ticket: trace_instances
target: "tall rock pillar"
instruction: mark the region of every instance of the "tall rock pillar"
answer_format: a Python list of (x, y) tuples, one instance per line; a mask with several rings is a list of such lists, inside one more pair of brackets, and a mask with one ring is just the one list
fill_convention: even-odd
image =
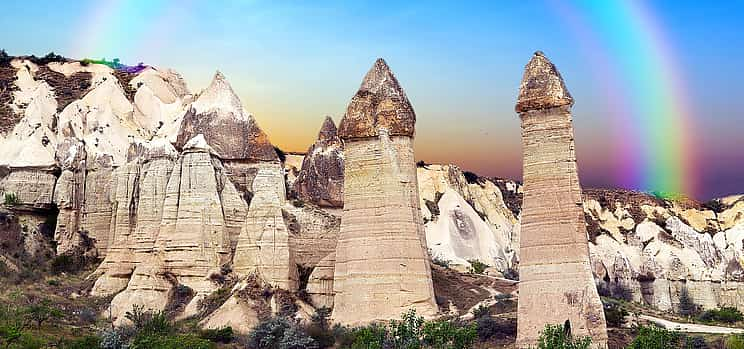
[(571, 111), (573, 100), (555, 66), (540, 52), (536, 52), (525, 68), (516, 109), (520, 116), (522, 128), (524, 196), (521, 218), (520, 271), (517, 344), (521, 349), (535, 344), (540, 333), (546, 324), (564, 324), (566, 320), (570, 321), (572, 332), (575, 336), (591, 336), (594, 346), (599, 348), (606, 347), (607, 338), (606, 327), (602, 306), (592, 276), (580, 185), (578, 179)]
[(340, 124), (339, 135), (345, 142), (344, 154), (345, 158), (344, 206), (337, 249), (334, 280), (334, 301), (333, 320), (343, 324), (352, 325), (399, 318), (401, 313), (410, 308), (415, 308), (420, 315), (433, 316), (437, 311), (422, 219), (420, 213), (413, 145), (415, 114), (403, 90), (385, 62), (379, 58), (365, 77), (358, 92), (352, 99)]

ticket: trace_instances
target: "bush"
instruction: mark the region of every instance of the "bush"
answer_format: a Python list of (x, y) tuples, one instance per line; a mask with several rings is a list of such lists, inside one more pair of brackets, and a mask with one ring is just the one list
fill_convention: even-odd
[(472, 259), (467, 261), (470, 263), (469, 273), (479, 274), (483, 274), (485, 270), (485, 269), (489, 267), (487, 264), (483, 263), (478, 260)]
[(4, 49), (0, 49), (0, 67), (7, 66), (9, 66), (12, 59), (7, 53)]
[(464, 171), (463, 174), (467, 182), (471, 184), (474, 184), (478, 183), (479, 179), (479, 176), (476, 174), (472, 172), (468, 171)]
[(112, 329), (101, 332), (99, 335), (101, 339), (99, 346), (102, 349), (126, 349), (128, 348), (126, 336), (123, 335), (121, 329)]
[(62, 317), (63, 313), (58, 309), (52, 306), (50, 301), (46, 300), (39, 301), (40, 302), (27, 306), (24, 312), (26, 318), (36, 324), (37, 330), (40, 330), (43, 323), (49, 320), (54, 318), (58, 318)]
[(100, 339), (95, 336), (85, 336), (85, 337), (69, 340), (64, 340), (57, 348), (64, 349), (83, 349), (98, 348), (100, 345)]
[(617, 328), (621, 327), (626, 322), (625, 317), (629, 315), (629, 314), (620, 304), (612, 302), (613, 303), (604, 303), (604, 311), (606, 322), (609, 327), (613, 327)]
[(50, 267), (53, 274), (59, 274), (64, 272), (69, 273), (73, 273), (77, 271), (82, 267), (81, 262), (79, 257), (73, 255), (67, 254), (63, 254), (57, 256), (53, 258), (50, 264)]
[(559, 325), (547, 325), (541, 333), (538, 339), (538, 349), (588, 349), (591, 344), (591, 338), (589, 337), (574, 338), (571, 334), (570, 324), (567, 320), (563, 326)]
[(16, 194), (14, 193), (5, 193), (4, 198), (4, 202), (6, 206), (14, 206), (20, 204), (19, 200)]
[(169, 335), (152, 333), (150, 334), (144, 334), (136, 336), (129, 347), (129, 349), (210, 349), (215, 348), (214, 344), (206, 340), (190, 334), (180, 335)]
[(385, 346), (388, 339), (388, 332), (386, 327), (378, 324), (371, 324), (371, 325), (349, 329), (342, 327), (338, 327), (334, 329), (335, 334), (340, 348), (361, 349), (383, 349)]
[(475, 323), (465, 326), (461, 326), (452, 322), (444, 320), (429, 322), (424, 324), (422, 332), (423, 336), (423, 342), (427, 345), (436, 348), (465, 349), (470, 348), (473, 344), (478, 336)]
[(519, 274), (518, 270), (512, 267), (507, 268), (503, 273), (503, 277), (507, 279), (515, 281), (519, 281)]
[(704, 338), (700, 336), (696, 336), (694, 337), (686, 337), (686, 341), (684, 345), (684, 348), (689, 349), (709, 349), (709, 345), (708, 344)]
[(744, 315), (737, 309), (733, 307), (720, 307), (722, 308), (708, 310), (703, 313), (699, 316), (699, 320), (706, 322), (716, 322), (733, 323), (738, 322), (744, 320)]
[(143, 305), (134, 305), (132, 311), (127, 311), (125, 314), (125, 318), (132, 322), (132, 325), (138, 334), (168, 334), (173, 332), (174, 328), (163, 312), (154, 312), (150, 310), (145, 311)]
[(744, 335), (739, 334), (741, 335), (731, 335), (725, 339), (725, 348), (728, 349), (744, 349)]
[(638, 334), (628, 347), (628, 349), (658, 349), (679, 348), (681, 344), (683, 337), (680, 333), (667, 330), (655, 327), (640, 326), (637, 329)]
[[(258, 349), (302, 349), (300, 348), (314, 349), (318, 348), (317, 343), (299, 329), (297, 324), (284, 317), (275, 317), (259, 323), (250, 333), (248, 339), (248, 347)], [(300, 344), (304, 346), (294, 346)]]
[(231, 342), (234, 336), (232, 328), (229, 326), (216, 329), (205, 329), (200, 331), (199, 337), (213, 342), (224, 343), (226, 344)]

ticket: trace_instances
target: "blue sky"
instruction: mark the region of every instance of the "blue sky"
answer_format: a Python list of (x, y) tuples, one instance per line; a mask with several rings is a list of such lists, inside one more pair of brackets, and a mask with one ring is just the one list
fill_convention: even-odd
[[(144, 63), (179, 70), (195, 92), (206, 86), (217, 68), (223, 72), (275, 144), (289, 150), (303, 150), (312, 142), (325, 115), (331, 115), (338, 122), (362, 78), (377, 56), (385, 58), (403, 85), (417, 113), (417, 157), (430, 162), (452, 162), (481, 174), (517, 178), (521, 175), (520, 122), (513, 109), (524, 64), (535, 50), (543, 50), (558, 67), (577, 103), (574, 108), (577, 151), (584, 186), (617, 186), (622, 182), (617, 176), (617, 162), (612, 145), (625, 140), (612, 132), (603, 78), (597, 75), (585, 44), (561, 11), (557, 1), (409, 1), (64, 1), (5, 1), (0, 20), (4, 27), (0, 46), (12, 54), (43, 54), (52, 51), (75, 58), (119, 58), (126, 63)], [(701, 181), (696, 195), (703, 198), (744, 191), (744, 114), (744, 91), (738, 85), (744, 74), (737, 64), (744, 48), (736, 14), (744, 11), (744, 2), (650, 1), (646, 5), (672, 51), (691, 106), (694, 131), (691, 143), (698, 151), (696, 175)], [(578, 2), (569, 4), (590, 21), (605, 21), (589, 9), (603, 2)], [(591, 35), (612, 41), (598, 26), (588, 26)], [(608, 28), (623, 27), (623, 18), (611, 18)], [(623, 52), (619, 55), (641, 55), (645, 52)], [(618, 74), (634, 74), (621, 69)]]

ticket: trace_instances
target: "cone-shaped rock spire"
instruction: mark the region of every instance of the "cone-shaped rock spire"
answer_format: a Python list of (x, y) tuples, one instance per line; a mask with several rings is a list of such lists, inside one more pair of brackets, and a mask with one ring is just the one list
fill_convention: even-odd
[(339, 136), (344, 139), (372, 137), (378, 136), (380, 128), (387, 129), (389, 136), (413, 136), (416, 116), (414, 111), (408, 99), (393, 73), (383, 59), (378, 58), (375, 63), (366, 75), (358, 91), (351, 101), (343, 118), (340, 123)]
[(358, 92), (353, 98), (341, 123), (339, 135), (344, 139), (343, 211), (336, 252), (333, 286), (334, 292), (333, 321), (347, 325), (354, 325), (397, 318), (404, 312), (413, 308), (422, 316), (434, 316), (438, 310), (435, 298), (424, 229), (420, 208), (417, 174), (413, 145), (415, 114), (402, 89), (384, 61), (378, 60), (366, 76)]
[(311, 202), (320, 206), (333, 207), (343, 207), (344, 160), (342, 143), (337, 135), (337, 130), (335, 124), (331, 118), (327, 116), (319, 132), (317, 141), (309, 148), (303, 160), (301, 169), (293, 188), (299, 197), (305, 201)]
[(326, 116), (318, 135), (318, 140), (321, 141), (336, 139), (338, 138), (337, 128), (334, 122), (330, 116)]
[(544, 109), (562, 106), (571, 106), (573, 103), (573, 99), (566, 87), (560, 74), (554, 65), (541, 51), (537, 51), (526, 66), (520, 86), (519, 97), (515, 108), (518, 113), (534, 110)]
[(232, 160), (276, 160), (277, 156), (273, 146), (270, 142), (268, 137), (260, 128), (251, 114), (245, 111), (239, 99), (225, 78), (223, 74), (217, 71), (211, 83), (198, 97), (184, 117), (178, 135), (176, 144), (177, 148), (182, 149), (188, 141), (199, 134), (203, 134), (206, 141), (220, 158)]

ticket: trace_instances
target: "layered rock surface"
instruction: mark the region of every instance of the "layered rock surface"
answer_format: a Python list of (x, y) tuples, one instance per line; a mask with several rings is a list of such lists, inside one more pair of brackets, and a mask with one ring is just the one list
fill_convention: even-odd
[[(228, 301), (211, 314), (200, 314), (203, 326), (217, 328), (229, 323), (246, 332), (277, 300), (245, 297), (249, 278), (258, 277), (263, 288), (275, 291), (281, 287), (307, 295), (314, 306), (333, 306), (337, 248), (343, 211), (340, 187), (345, 177), (337, 174), (352, 153), (352, 209), (356, 227), (375, 221), (382, 243), (362, 245), (351, 254), (342, 252), (343, 264), (361, 271), (363, 277), (380, 283), (414, 274), (420, 282), (379, 287), (396, 310), (389, 316), (397, 319), (405, 302), (429, 308), (431, 298), (413, 296), (419, 291), (426, 295), (423, 242), (438, 261), (448, 261), (453, 269), (465, 270), (473, 259), (489, 265), (488, 274), (514, 278), (519, 270), (520, 214), (524, 186), (514, 181), (480, 177), (451, 165), (424, 165), (414, 169), (409, 135), (413, 135), (414, 113), (396, 79), (382, 61), (377, 62), (355, 96), (339, 131), (351, 146), (345, 159), (339, 138), (332, 136), (332, 121), (327, 119), (308, 155), (288, 154), (282, 165), (271, 144), (221, 75), (194, 100), (178, 73), (150, 67), (137, 74), (124, 75), (104, 65), (57, 62), (38, 65), (26, 59), (14, 59), (9, 67), (0, 67), (0, 145), (6, 150), (0, 157), (0, 195), (15, 194), (17, 202), (6, 204), (0, 215), (0, 260), (12, 270), (49, 258), (51, 245), (44, 241), (56, 231), (58, 252), (105, 256), (94, 276), (93, 295), (115, 295), (111, 311), (118, 319), (135, 304), (171, 311), (178, 292), (188, 289), (191, 296), (176, 309), (180, 317), (199, 312), (199, 302), (229, 279), (240, 279)], [(744, 308), (743, 280), (744, 199), (737, 195), (704, 204), (660, 199), (646, 194), (617, 190), (585, 190), (583, 200), (592, 270), (601, 293), (636, 300), (666, 310), (677, 310), (682, 291), (705, 308), (728, 305)], [(570, 94), (550, 86), (563, 86), (555, 77), (544, 76), (546, 83), (529, 83), (529, 89), (553, 91), (548, 99), (532, 98), (540, 94), (528, 92), (525, 105), (570, 104)], [(378, 249), (405, 255), (405, 275), (399, 263), (362, 263), (360, 257), (374, 262)], [(374, 309), (348, 293), (339, 295), (352, 323), (359, 309)], [(435, 277), (435, 290), (458, 290), (449, 277)], [(234, 145), (232, 135), (210, 133), (213, 124), (246, 136)], [(348, 290), (350, 286), (347, 268), (337, 288)], [(455, 308), (462, 312), (475, 305), (454, 300)], [(426, 239), (419, 228), (408, 223), (423, 218)], [(398, 232), (404, 230), (422, 235), (420, 241)], [(540, 70), (550, 71), (551, 65), (541, 61)], [(180, 126), (186, 114), (191, 113), (183, 131)], [(392, 214), (387, 207), (390, 203), (398, 208)], [(383, 241), (390, 236), (403, 243)], [(352, 232), (367, 240), (366, 232)], [(491, 298), (491, 290), (478, 293)]]
[(581, 192), (574, 148), (573, 131), (570, 109), (572, 102), (559, 73), (541, 52), (537, 52), (526, 66), (520, 90), (520, 96), (517, 107), (522, 123), (524, 195), (521, 218), (520, 257), (520, 276), (518, 314), (517, 347), (526, 348), (536, 345), (541, 331), (549, 324), (561, 324), (570, 320), (572, 333), (579, 336), (590, 336), (594, 345), (600, 349), (607, 346), (607, 334), (603, 310), (592, 275), (585, 222), (582, 210)]
[(337, 248), (334, 278), (335, 299), (332, 319), (343, 324), (354, 324), (397, 318), (405, 309), (414, 308), (423, 316), (432, 316), (437, 312), (423, 226), (420, 212), (412, 136), (414, 131), (415, 115), (405, 94), (383, 60), (379, 59), (365, 77), (357, 94), (353, 97), (341, 122), (340, 137), (345, 140), (344, 159), (344, 205)]
[(293, 184), (295, 194), (304, 201), (327, 207), (343, 207), (343, 190), (344, 166), (343, 145), (337, 133), (337, 129), (331, 117), (326, 118), (319, 132), (317, 141), (308, 149), (307, 154), (304, 158), (297, 178)]

